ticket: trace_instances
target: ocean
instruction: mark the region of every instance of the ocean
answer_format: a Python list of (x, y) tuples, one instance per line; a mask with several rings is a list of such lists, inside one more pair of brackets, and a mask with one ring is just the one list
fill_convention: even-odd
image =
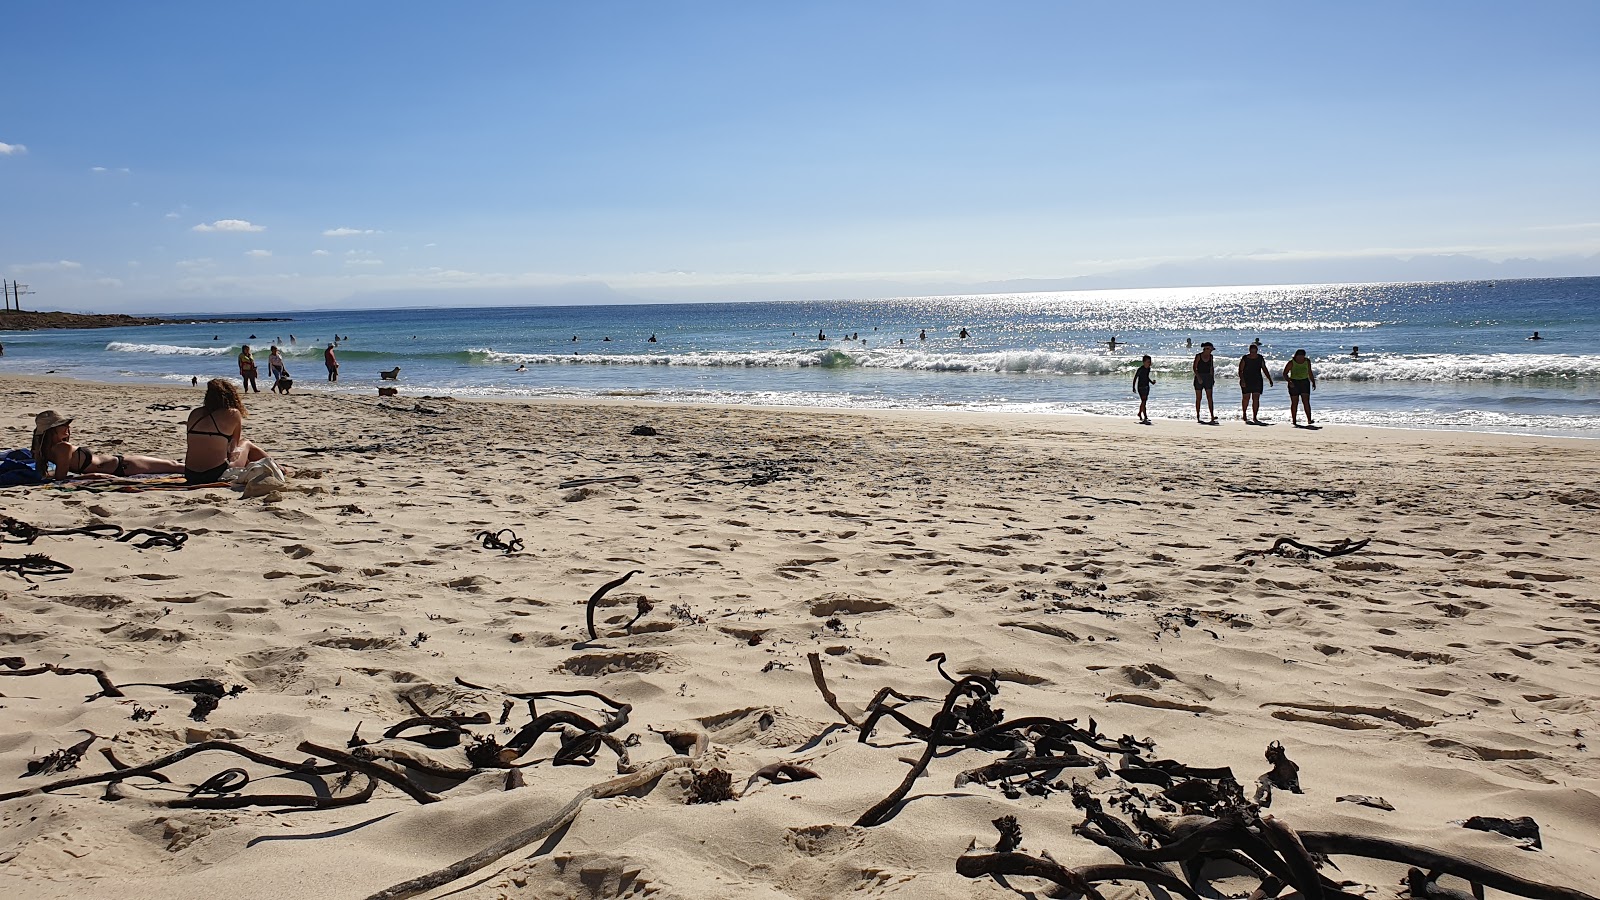
[[(285, 316), (289, 321), (167, 325), (112, 329), (0, 333), (0, 374), (53, 374), (95, 381), (171, 384), (237, 374), (234, 358), (243, 344), (252, 345), (265, 382), (267, 347), (280, 343), (296, 387), (373, 396), (379, 371), (399, 366), (402, 395), (450, 395), (466, 398), (626, 397), (673, 403), (726, 403), (801, 407), (941, 409), (1134, 416), (1131, 374), (1144, 354), (1152, 355), (1157, 373), (1149, 411), (1157, 422), (1194, 420), (1190, 362), (1204, 340), (1217, 345), (1217, 414), (1224, 422), (1238, 418), (1237, 359), (1258, 340), (1275, 376), (1297, 348), (1309, 352), (1318, 382), (1312, 406), (1319, 423), (1600, 437), (1600, 277), (1489, 282), (1184, 288), (975, 295), (847, 301), (319, 311), (248, 310), (240, 315)], [(1281, 382), (1263, 395), (1263, 419), (1287, 425), (1289, 400)], [(327, 385), (321, 353), (337, 334), (341, 381)], [(294, 401), (265, 395), (254, 403)]]

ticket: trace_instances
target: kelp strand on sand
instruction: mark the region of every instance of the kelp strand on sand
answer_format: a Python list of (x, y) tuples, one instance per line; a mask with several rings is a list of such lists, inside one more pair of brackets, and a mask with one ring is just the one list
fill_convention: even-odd
[(18, 543), (31, 546), (40, 536), (62, 536), (83, 535), (114, 540), (123, 543), (130, 543), (138, 549), (151, 549), (157, 547), (165, 547), (171, 550), (181, 550), (190, 535), (181, 531), (164, 531), (147, 528), (125, 529), (112, 523), (100, 523), (61, 529), (47, 529), (10, 517), (0, 517), (0, 543)]
[(1335, 544), (1325, 547), (1303, 542), (1292, 536), (1283, 536), (1276, 539), (1270, 548), (1244, 550), (1235, 555), (1236, 562), (1253, 556), (1279, 555), (1302, 559), (1307, 559), (1313, 556), (1325, 558), (1347, 555), (1363, 550), (1370, 542), (1370, 538), (1357, 541), (1346, 538)]
[[(598, 640), (594, 618), (594, 613), (597, 605), (604, 596), (614, 589), (624, 584), (635, 574), (641, 574), (643, 570), (631, 570), (618, 578), (604, 584), (591, 595), (586, 606), (586, 625), (588, 634), (591, 641)], [(640, 612), (641, 617), (647, 609)], [(630, 629), (633, 623), (629, 622)]]
[[(1113, 741), (1101, 734), (1093, 718), (1084, 729), (1077, 720), (1032, 716), (1009, 720), (991, 704), (1000, 691), (993, 676), (969, 675), (956, 681), (942, 671), (943, 654), (931, 656), (951, 686), (939, 710), (926, 725), (885, 706), (881, 690), (860, 722), (845, 712), (826, 684), (818, 655), (810, 654), (814, 679), (826, 703), (867, 740), (877, 722), (887, 714), (924, 743), (924, 750), (897, 787), (856, 819), (857, 827), (881, 827), (896, 817), (915, 783), (940, 751), (973, 749), (1007, 754), (1002, 760), (960, 773), (956, 783), (993, 785), (1012, 798), (1066, 791), (1085, 817), (1074, 833), (1119, 855), (1123, 865), (1068, 868), (1050, 859), (1020, 853), (1021, 829), (1013, 816), (995, 820), (1002, 837), (992, 853), (967, 853), (956, 860), (957, 872), (967, 877), (1023, 875), (1048, 879), (1065, 891), (1098, 898), (1095, 882), (1139, 880), (1192, 900), (1208, 891), (1205, 863), (1218, 859), (1255, 874), (1261, 884), (1253, 895), (1260, 900), (1292, 887), (1305, 900), (1353, 900), (1360, 895), (1321, 874), (1319, 855), (1352, 855), (1413, 865), (1407, 880), (1413, 897), (1429, 900), (1463, 900), (1435, 882), (1444, 873), (1466, 880), (1480, 899), (1485, 886), (1537, 900), (1598, 900), (1577, 889), (1534, 881), (1443, 851), (1372, 836), (1299, 830), (1267, 812), (1273, 788), (1301, 792), (1299, 769), (1280, 742), (1271, 742), (1265, 753), (1270, 768), (1258, 778), (1254, 799), (1248, 799), (1229, 767), (1193, 767), (1176, 760), (1151, 758), (1155, 742), (1126, 735)], [(1084, 785), (1050, 780), (1066, 769), (1093, 769), (1096, 779), (1119, 779), (1109, 794), (1096, 796)], [(1130, 822), (1109, 813), (1102, 797), (1128, 811)], [(1182, 876), (1167, 867), (1179, 862)], [(1147, 795), (1140, 785), (1159, 789)]]

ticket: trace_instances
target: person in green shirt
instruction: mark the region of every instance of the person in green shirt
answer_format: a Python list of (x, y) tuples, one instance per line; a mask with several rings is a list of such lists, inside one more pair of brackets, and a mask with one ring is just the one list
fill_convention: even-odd
[(1295, 426), (1299, 427), (1298, 414), (1300, 406), (1304, 404), (1307, 426), (1313, 426), (1310, 396), (1316, 385), (1315, 373), (1305, 349), (1298, 349), (1282, 370), (1282, 376), (1288, 381), (1288, 390), (1291, 402), (1291, 417)]

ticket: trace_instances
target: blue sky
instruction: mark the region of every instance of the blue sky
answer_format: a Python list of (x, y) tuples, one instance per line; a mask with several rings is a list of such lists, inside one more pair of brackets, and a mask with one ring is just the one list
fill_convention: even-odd
[(6, 3), (0, 14), (6, 45), (0, 99), (0, 270), (34, 287), (38, 305), (83, 309), (234, 309), (633, 298), (684, 300), (887, 295), (1024, 279), (1254, 281), (1300, 272), (1359, 281), (1413, 256), (1445, 276), (1478, 277), (1487, 264), (1514, 274), (1600, 274), (1599, 3), (1210, 3), (366, 3), (334, 3)]

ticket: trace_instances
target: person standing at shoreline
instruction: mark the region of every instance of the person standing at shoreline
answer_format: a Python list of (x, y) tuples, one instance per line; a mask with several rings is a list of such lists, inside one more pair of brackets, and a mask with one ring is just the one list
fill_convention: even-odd
[(1287, 380), (1291, 406), (1291, 415), (1294, 426), (1299, 428), (1298, 413), (1299, 407), (1303, 402), (1308, 426), (1314, 426), (1310, 401), (1311, 393), (1316, 387), (1315, 377), (1311, 362), (1304, 349), (1298, 349), (1282, 370), (1282, 374)]
[(1204, 395), (1212, 424), (1217, 422), (1214, 407), (1215, 366), (1213, 357), (1214, 345), (1208, 341), (1201, 344), (1201, 352), (1195, 355), (1192, 368), (1195, 393), (1195, 409), (1197, 421), (1203, 421), (1200, 412), (1202, 394)]
[(1260, 397), (1264, 390), (1263, 378), (1268, 385), (1274, 384), (1265, 357), (1260, 354), (1258, 344), (1252, 343), (1245, 355), (1241, 357), (1238, 368), (1238, 376), (1242, 393), (1241, 412), (1241, 419), (1251, 424), (1261, 425), (1259, 418)]
[(242, 349), (237, 359), (239, 372), (244, 393), (253, 390), (259, 394), (259, 388), (256, 384), (258, 371), (250, 347), (247, 343)]
[(283, 361), (280, 349), (276, 344), (271, 347), (268, 361), (269, 371), (269, 377), (275, 385), (279, 381), (285, 376)]
[(1147, 414), (1147, 400), (1154, 380), (1152, 356), (1143, 355), (1140, 367), (1136, 369), (1133, 378), (1133, 390), (1140, 398), (1138, 417), (1141, 424), (1151, 424)]
[(335, 353), (335, 345), (331, 342), (326, 349), (324, 355), (325, 364), (328, 374), (327, 382), (337, 382), (339, 365)]

